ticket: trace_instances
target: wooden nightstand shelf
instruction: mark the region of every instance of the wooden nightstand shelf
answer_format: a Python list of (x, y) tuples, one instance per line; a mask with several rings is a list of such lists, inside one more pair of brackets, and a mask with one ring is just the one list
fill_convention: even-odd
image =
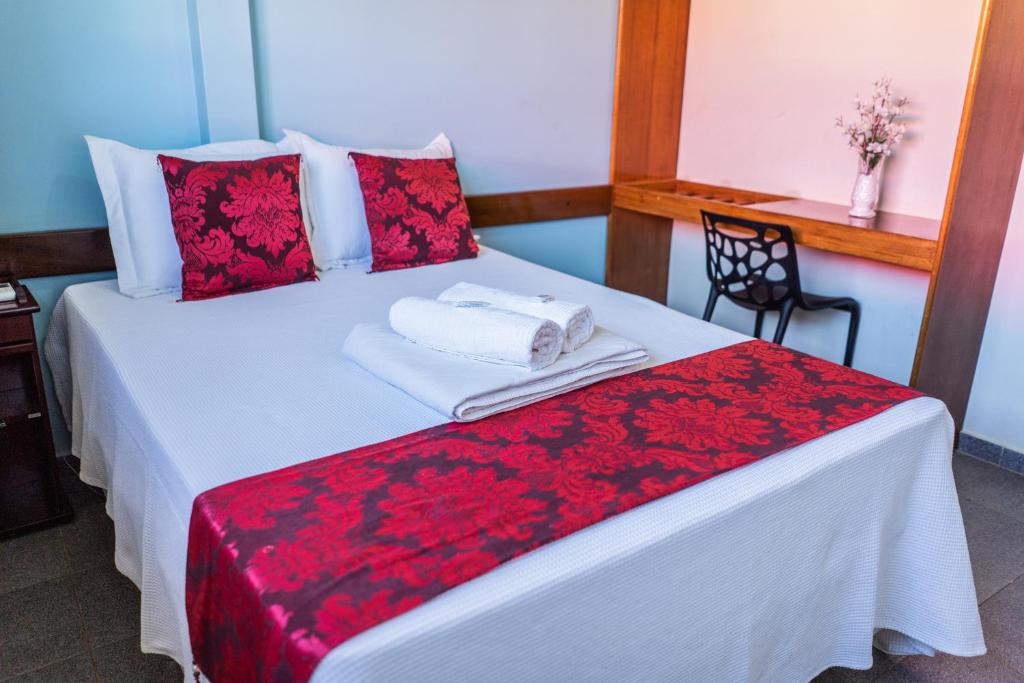
[(74, 513), (60, 485), (32, 317), (40, 308), (28, 289), (9, 276), (0, 276), (0, 281), (13, 283), (18, 293), (17, 302), (0, 302), (0, 538), (12, 536), (49, 525), (69, 521)]

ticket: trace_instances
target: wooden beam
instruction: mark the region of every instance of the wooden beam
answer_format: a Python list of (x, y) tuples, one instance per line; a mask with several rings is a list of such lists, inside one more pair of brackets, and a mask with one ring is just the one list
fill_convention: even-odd
[(655, 178), (675, 178), (677, 168), (690, 0), (620, 0), (613, 110), (613, 136), (611, 146), (611, 176), (614, 183)]
[[(620, 0), (616, 70), (614, 90), (610, 176), (612, 183), (651, 179), (675, 179), (677, 167), (690, 0)], [(606, 264), (606, 283), (610, 286), (639, 294), (664, 302), (667, 294), (667, 281), (672, 219), (614, 209), (609, 219)]]
[(665, 303), (667, 295), (669, 256), (671, 241), (672, 220), (648, 214), (640, 213), (613, 207), (608, 226), (608, 250), (606, 258), (606, 285)]
[[(115, 268), (107, 228), (97, 227), (66, 230), (15, 233), (0, 236), (0, 272), (9, 272), (21, 278), (109, 271)], [(474, 228), (478, 228), (606, 215), (610, 212), (611, 187), (607, 185), (467, 196), (467, 203)]]
[(930, 285), (912, 377), (913, 385), (945, 402), (959, 430), (963, 424), (1021, 164), (1024, 147), (1024, 52), (1021, 48), (1021, 38), (1024, 34), (1024, 3), (1020, 0), (985, 0), (978, 34), (938, 246), (939, 254)]

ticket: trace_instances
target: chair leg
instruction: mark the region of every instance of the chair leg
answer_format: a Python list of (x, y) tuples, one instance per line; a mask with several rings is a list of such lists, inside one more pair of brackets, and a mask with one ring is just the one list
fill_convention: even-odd
[(853, 302), (847, 307), (850, 313), (850, 320), (844, 358), (844, 365), (848, 367), (852, 367), (852, 362), (855, 349), (856, 339), (859, 327), (860, 307), (857, 302)]
[(712, 284), (709, 294), (704, 313), (702, 319), (705, 321), (710, 321), (719, 295), (719, 293)]
[(794, 304), (792, 300), (788, 300), (783, 306), (779, 313), (779, 320), (774, 337), (773, 342), (777, 344), (781, 344), (788, 326), (789, 321), (794, 308)]
[(754, 338), (761, 338), (763, 325), (764, 320), (765, 310), (756, 310), (756, 316), (754, 332)]

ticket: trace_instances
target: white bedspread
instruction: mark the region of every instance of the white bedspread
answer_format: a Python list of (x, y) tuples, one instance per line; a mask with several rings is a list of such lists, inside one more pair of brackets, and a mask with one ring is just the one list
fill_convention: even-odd
[[(570, 680), (801, 681), (832, 665), (868, 667), (873, 637), (892, 651), (980, 655), (984, 649), (963, 528), (951, 470), (951, 421), (940, 402), (922, 397), (859, 424), (620, 515), (502, 566), (335, 648), (316, 670), (315, 681), (533, 681)], [(76, 285), (67, 289), (55, 321), (65, 323), (71, 378), (57, 378), (56, 386), (70, 389), (73, 449), (83, 460), (83, 480), (109, 490), (107, 509), (116, 523), (116, 565), (142, 589), (142, 648), (190, 663), (183, 594), (188, 521), (194, 496), (222, 483), (439, 424), (445, 418), (342, 357), (341, 343), (355, 322), (384, 323), (389, 303), (404, 295), (433, 296), (460, 279), (503, 288), (517, 286), (591, 304), (597, 324), (646, 345), (655, 364), (739, 342), (744, 337), (660, 306), (485, 249), (479, 259), (369, 275), (358, 270), (328, 271), (320, 281), (195, 303), (177, 304), (171, 295), (135, 300), (119, 295), (114, 281)], [(59, 357), (61, 329), (47, 342)]]

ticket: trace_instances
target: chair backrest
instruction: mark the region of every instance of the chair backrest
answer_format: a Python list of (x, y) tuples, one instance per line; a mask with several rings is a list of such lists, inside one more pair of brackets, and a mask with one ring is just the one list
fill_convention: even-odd
[(716, 290), (741, 306), (777, 310), (786, 300), (801, 296), (801, 290), (795, 248), (791, 229), (785, 225), (760, 222), (707, 212), (701, 210), (707, 246), (707, 274)]

